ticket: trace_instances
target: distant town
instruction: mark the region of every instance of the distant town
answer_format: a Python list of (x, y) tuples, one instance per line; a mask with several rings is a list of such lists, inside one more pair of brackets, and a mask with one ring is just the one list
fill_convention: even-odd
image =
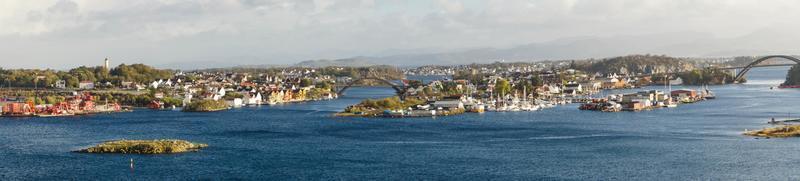
[[(608, 112), (629, 111), (676, 107), (680, 104), (693, 103), (717, 98), (707, 85), (741, 83), (746, 81), (740, 74), (746, 73), (749, 64), (760, 57), (688, 58), (680, 58), (661, 55), (631, 55), (602, 59), (571, 60), (530, 62), (499, 62), (480, 64), (402, 68), (388, 66), (340, 67), (224, 68), (186, 71), (159, 69), (141, 64), (110, 66), (113, 60), (106, 58), (99, 66), (75, 68), (67, 71), (23, 69), (0, 69), (0, 99), (1, 115), (9, 117), (54, 117), (132, 111), (137, 107), (159, 110), (180, 110), (188, 112), (211, 112), (250, 106), (285, 104), (297, 102), (331, 100), (347, 94), (347, 89), (356, 86), (381, 86), (394, 88), (396, 95), (382, 99), (368, 99), (348, 107), (335, 116), (378, 117), (414, 117), (443, 116), (474, 112), (534, 111), (572, 103), (581, 104), (579, 109)], [(781, 87), (791, 88), (800, 83), (798, 69), (794, 66)], [(638, 88), (649, 87), (659, 89), (630, 91), (620, 94), (600, 95), (601, 90)], [(697, 90), (685, 89), (672, 90), (671, 85), (692, 85), (703, 87)], [(776, 66), (793, 65), (778, 61), (768, 61), (757, 64), (761, 66)]]

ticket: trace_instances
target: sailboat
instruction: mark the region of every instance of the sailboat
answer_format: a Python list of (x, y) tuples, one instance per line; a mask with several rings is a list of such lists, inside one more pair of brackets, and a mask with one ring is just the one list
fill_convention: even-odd
[(672, 100), (672, 90), (671, 86), (672, 84), (667, 79), (666, 83), (668, 87), (668, 92), (665, 93), (670, 97), (664, 106), (668, 108), (674, 108), (678, 106), (676, 102)]
[(716, 97), (712, 91), (708, 89), (708, 88), (707, 84), (704, 88), (704, 98), (707, 99), (715, 99)]

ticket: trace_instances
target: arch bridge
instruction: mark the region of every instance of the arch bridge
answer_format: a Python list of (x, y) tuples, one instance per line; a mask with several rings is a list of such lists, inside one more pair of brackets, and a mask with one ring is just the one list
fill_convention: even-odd
[(395, 83), (389, 80), (382, 78), (371, 76), (365, 76), (352, 81), (347, 82), (343, 87), (337, 91), (337, 95), (344, 95), (345, 91), (349, 88), (355, 85), (356, 83), (361, 82), (364, 80), (375, 80), (383, 83), (387, 85), (392, 87), (395, 91), (395, 92), (400, 99), (401, 100), (405, 100), (405, 96), (407, 89), (405, 85)]
[(735, 76), (734, 81), (735, 82), (737, 83), (741, 81), (744, 77), (752, 68), (757, 67), (759, 66), (757, 65), (767, 60), (775, 58), (780, 58), (789, 60), (793, 61), (798, 64), (800, 64), (800, 59), (797, 58), (792, 56), (784, 55), (772, 55), (768, 56), (765, 56), (757, 59), (746, 66)]

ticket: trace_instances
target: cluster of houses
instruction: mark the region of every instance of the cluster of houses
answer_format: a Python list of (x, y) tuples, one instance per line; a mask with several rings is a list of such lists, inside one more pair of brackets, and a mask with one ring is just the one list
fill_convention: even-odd
[[(654, 83), (648, 77), (640, 78), (614, 74), (605, 75), (595, 74), (588, 74), (572, 69), (566, 69), (561, 71), (543, 70), (539, 67), (517, 67), (513, 66), (500, 68), (468, 68), (456, 66), (441, 70), (432, 68), (418, 69), (416, 73), (422, 70), (430, 74), (470, 70), (474, 74), (483, 76), (481, 81), (453, 80), (434, 80), (422, 87), (410, 88), (407, 92), (406, 97), (421, 96), (426, 88), (436, 91), (448, 92), (445, 87), (456, 90), (462, 96), (457, 99), (421, 97), (429, 101), (424, 104), (402, 110), (385, 110), (384, 116), (431, 116), (449, 110), (464, 110), (464, 112), (503, 111), (534, 111), (572, 102), (590, 102), (581, 105), (579, 109), (614, 112), (621, 111), (634, 111), (664, 107), (674, 107), (681, 103), (690, 103), (713, 98), (713, 94), (707, 90), (700, 92), (693, 90), (677, 90), (667, 93), (655, 90), (638, 92), (627, 94), (614, 94), (602, 99), (592, 99), (591, 96), (605, 89), (627, 89)], [(510, 92), (496, 92), (497, 80), (507, 80), (514, 89)], [(521, 90), (516, 86), (532, 79), (540, 79), (539, 85), (532, 86), (530, 90)], [(476, 85), (471, 82), (482, 82)]]
[(40, 117), (68, 116), (113, 112), (117, 112), (129, 110), (128, 108), (124, 108), (116, 103), (107, 103), (100, 105), (96, 104), (95, 97), (88, 93), (80, 93), (74, 92), (72, 96), (68, 96), (66, 100), (53, 104), (36, 104), (32, 101), (26, 101), (4, 100), (2, 105), (0, 105), (0, 115), (10, 117), (31, 117), (35, 116)]
[[(263, 74), (254, 75), (246, 73), (224, 73), (195, 72), (186, 74), (182, 73), (176, 74), (174, 80), (160, 80), (152, 82), (149, 87), (156, 90), (155, 100), (148, 107), (156, 109), (166, 108), (164, 103), (159, 100), (167, 97), (180, 98), (183, 105), (188, 105), (194, 100), (224, 100), (231, 107), (238, 107), (254, 105), (271, 104), (276, 104), (305, 101), (333, 99), (337, 97), (336, 93), (329, 88), (321, 87), (315, 87), (321, 83), (331, 83), (335, 82), (334, 78), (330, 76), (307, 76), (304, 74), (288, 73), (285, 75), (278, 76)], [(304, 80), (309, 85), (302, 85)]]
[(384, 110), (383, 115), (385, 117), (420, 117), (443, 116), (462, 114), (462, 113), (469, 112), (481, 113), (485, 111), (486, 107), (480, 100), (467, 96), (460, 95), (462, 96), (456, 96), (445, 98), (441, 100), (432, 101), (428, 101), (422, 104), (398, 110)]
[(591, 110), (607, 112), (632, 111), (637, 111), (649, 109), (669, 107), (677, 107), (678, 104), (683, 103), (692, 103), (703, 100), (716, 98), (709, 90), (700, 91), (685, 89), (672, 91), (668, 94), (666, 94), (662, 91), (657, 90), (639, 91), (634, 93), (624, 94), (617, 94), (609, 95), (605, 98), (597, 99), (591, 99), (590, 102), (582, 104), (579, 108), (581, 110)]

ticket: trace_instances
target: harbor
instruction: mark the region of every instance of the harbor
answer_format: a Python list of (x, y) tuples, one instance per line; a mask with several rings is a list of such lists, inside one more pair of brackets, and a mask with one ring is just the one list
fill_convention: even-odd
[[(737, 85), (709, 86), (718, 99), (651, 111), (608, 113), (576, 110), (581, 104), (565, 104), (536, 111), (467, 113), (454, 116), (414, 117), (391, 119), (376, 117), (334, 117), (330, 115), (364, 99), (378, 99), (394, 95), (394, 90), (386, 87), (360, 87), (334, 100), (272, 106), (250, 106), (207, 114), (188, 114), (183, 112), (138, 109), (133, 112), (50, 118), (0, 118), (0, 155), (7, 160), (0, 163), (0, 177), (11, 180), (26, 178), (44, 180), (55, 179), (67, 174), (79, 179), (89, 179), (99, 177), (128, 178), (131, 158), (135, 160), (137, 178), (148, 179), (214, 178), (218, 175), (234, 172), (243, 179), (259, 179), (267, 171), (273, 176), (290, 178), (311, 177), (330, 172), (347, 173), (339, 178), (348, 179), (388, 177), (435, 176), (469, 179), (474, 177), (451, 173), (437, 163), (455, 160), (478, 173), (490, 175), (494, 178), (521, 179), (517, 173), (540, 174), (573, 174), (575, 179), (595, 177), (634, 177), (640, 174), (628, 170), (639, 169), (663, 178), (685, 176), (704, 176), (724, 178), (729, 175), (742, 173), (770, 181), (774, 171), (792, 173), (788, 167), (749, 167), (767, 162), (780, 162), (785, 159), (776, 155), (785, 152), (790, 152), (800, 145), (789, 139), (757, 139), (742, 134), (742, 130), (765, 128), (771, 116), (781, 120), (797, 111), (784, 103), (800, 101), (800, 97), (791, 90), (769, 90), (770, 83)], [(96, 155), (71, 152), (121, 138), (144, 140), (173, 138), (208, 144), (207, 148), (194, 152), (175, 155)], [(710, 176), (703, 162), (738, 163), (720, 165), (720, 171)], [(677, 162), (686, 163), (687, 167), (674, 170), (653, 169), (644, 165), (669, 166)], [(563, 163), (549, 166), (555, 170), (529, 169), (530, 163)], [(661, 87), (645, 87), (640, 89), (610, 90), (605, 95), (656, 89)], [(675, 90), (686, 89), (702, 90), (702, 86), (675, 86)], [(355, 160), (351, 162), (314, 161), (307, 160)], [(586, 167), (585, 172), (574, 172), (573, 167)], [(769, 98), (754, 95), (775, 94)], [(315, 170), (308, 167), (322, 168), (326, 172)], [(374, 170), (365, 173), (357, 170)]]
[(716, 96), (710, 91), (705, 86), (703, 91), (700, 91), (688, 89), (677, 90), (671, 91), (667, 94), (658, 90), (648, 90), (625, 94), (617, 94), (609, 95), (605, 98), (590, 99), (592, 100), (583, 104), (578, 108), (581, 110), (589, 110), (607, 112), (634, 111), (651, 110), (661, 108), (673, 108), (678, 107), (679, 104), (689, 104), (707, 100), (716, 99)]

